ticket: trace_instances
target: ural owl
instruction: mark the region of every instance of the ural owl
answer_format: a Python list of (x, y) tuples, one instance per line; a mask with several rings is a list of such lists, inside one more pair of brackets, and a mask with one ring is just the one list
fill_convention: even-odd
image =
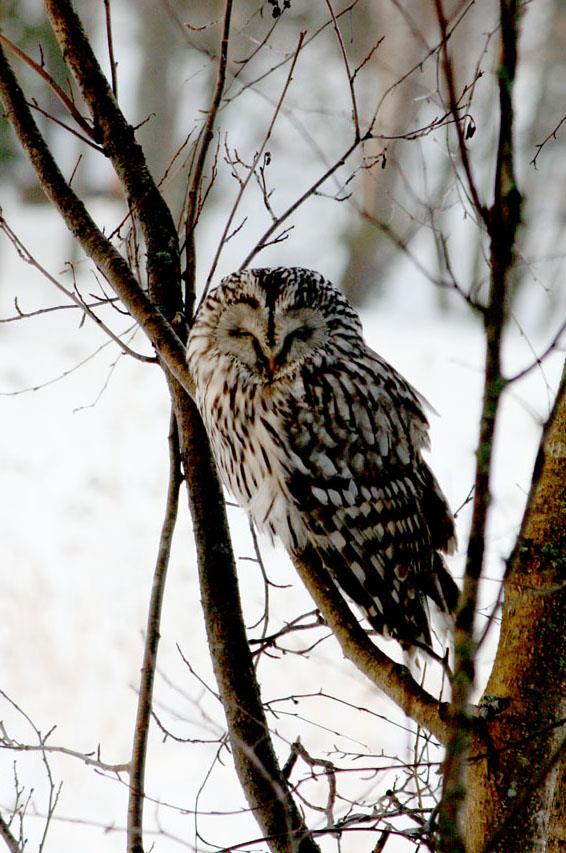
[(202, 303), (188, 340), (188, 362), (196, 384), (196, 398), (223, 481), (259, 529), (281, 539), (288, 551), (312, 544), (336, 583), (360, 608), (374, 630), (397, 639), (405, 646), (431, 646), (427, 597), (447, 614), (454, 610), (459, 592), (439, 552), (451, 552), (455, 544), (454, 521), (437, 481), (420, 454), (428, 445), (428, 422), (423, 410), (424, 400), (398, 372), (364, 343), (359, 317), (343, 295), (318, 273), (303, 268), (250, 269), (229, 275)]

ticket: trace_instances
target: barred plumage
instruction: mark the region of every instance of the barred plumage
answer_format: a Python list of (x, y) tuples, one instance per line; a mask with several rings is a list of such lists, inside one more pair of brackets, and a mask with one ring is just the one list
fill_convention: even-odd
[(204, 301), (188, 339), (188, 361), (196, 382), (197, 400), (224, 483), (260, 529), (280, 538), (289, 551), (312, 543), (339, 587), (359, 606), (374, 629), (397, 639), (405, 646), (431, 644), (427, 599), (432, 599), (443, 612), (451, 613), (459, 593), (440, 552), (450, 552), (455, 544), (453, 518), (436, 480), (420, 453), (428, 444), (428, 422), (423, 410), (423, 399), (392, 366), (365, 345), (358, 315), (343, 296), (318, 273), (300, 268), (249, 269), (229, 276)]

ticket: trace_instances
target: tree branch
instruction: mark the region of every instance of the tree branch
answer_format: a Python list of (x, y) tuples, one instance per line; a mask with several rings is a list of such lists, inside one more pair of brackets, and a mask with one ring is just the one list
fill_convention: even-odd
[(201, 183), (205, 164), (210, 145), (214, 137), (214, 127), (225, 85), (232, 9), (232, 0), (226, 0), (217, 76), (215, 89), (205, 124), (200, 136), (198, 152), (194, 166), (188, 195), (187, 218), (185, 229), (186, 243), (186, 270), (185, 274), (186, 288), (186, 309), (189, 319), (191, 319), (195, 300), (195, 284), (196, 258), (194, 240), (194, 233), (200, 209), (199, 200)]
[(73, 101), (51, 76), (46, 72), (44, 68), (18, 47), (9, 39), (4, 34), (0, 33), (0, 43), (23, 61), (35, 71), (38, 75), (44, 79), (57, 97), (77, 123), (82, 130), (86, 137), (85, 141), (92, 143), (97, 143), (96, 133), (92, 126), (88, 123), (78, 110)]
[(169, 444), (169, 481), (165, 512), (154, 575), (148, 613), (144, 652), (140, 683), (130, 771), (130, 782), (128, 812), (127, 843), (128, 853), (143, 853), (143, 811), (145, 791), (144, 777), (148, 738), (152, 707), (153, 688), (160, 634), (161, 611), (173, 536), (176, 524), (179, 498), (179, 492), (183, 477), (180, 466), (179, 439), (175, 417), (172, 412), (170, 421)]
[[(564, 629), (566, 622), (566, 479), (563, 474), (566, 452), (566, 365), (556, 400), (541, 437), (531, 486), (519, 536), (510, 559), (506, 578), (502, 623), (497, 653), (485, 695), (506, 698), (508, 708), (488, 724), (487, 740), (490, 746), (486, 760), (472, 763), (469, 770), (466, 835), (470, 853), (484, 853), (486, 849), (506, 853), (513, 848), (518, 837), (524, 850), (541, 849), (547, 843), (545, 815), (550, 817), (554, 792), (564, 783), (564, 720), (566, 716), (566, 697), (564, 667), (566, 648)], [(485, 740), (476, 735), (473, 740), (473, 752), (485, 752)], [(532, 768), (524, 774), (521, 768)]]
[(127, 192), (129, 207), (139, 220), (147, 249), (147, 275), (149, 296), (171, 322), (178, 313), (181, 317), (182, 305), (180, 289), (180, 267), (177, 230), (170, 211), (149, 172), (142, 149), (136, 140), (133, 127), (128, 124), (98, 63), (78, 17), (70, 0), (45, 0), (45, 6), (65, 60), (76, 80), (92, 116), (98, 139)]
[(488, 218), (487, 211), (480, 199), (472, 171), (467, 149), (464, 130), (461, 120), (455, 84), (453, 66), (448, 51), (448, 41), (449, 37), (448, 26), (442, 0), (435, 0), (436, 12), (442, 38), (441, 45), (443, 70), (448, 90), (450, 110), (454, 119), (457, 133), (460, 155), (466, 176), (468, 188), (470, 192), (475, 209), (483, 221), (487, 223)]
[(22, 853), (22, 849), (16, 838), (12, 833), (8, 824), (0, 814), (0, 836), (5, 842), (10, 853)]
[(425, 691), (414, 679), (406, 667), (393, 661), (374, 644), (360, 625), (325, 569), (313, 548), (293, 552), (292, 557), (295, 568), (340, 645), (344, 656), (350, 660), (381, 690), (409, 716), (444, 743), (448, 738), (449, 726), (442, 716), (442, 709), (446, 710), (445, 703), (439, 703), (437, 699)]

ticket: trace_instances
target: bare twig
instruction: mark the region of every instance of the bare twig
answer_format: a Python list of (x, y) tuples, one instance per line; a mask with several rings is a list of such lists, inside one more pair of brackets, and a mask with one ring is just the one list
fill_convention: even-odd
[(191, 319), (195, 301), (195, 285), (196, 259), (194, 241), (194, 233), (201, 207), (199, 199), (204, 168), (209, 148), (214, 136), (214, 126), (225, 86), (232, 10), (232, 0), (226, 0), (216, 82), (214, 93), (205, 124), (200, 134), (196, 159), (193, 167), (190, 188), (188, 193), (187, 216), (185, 230), (186, 267), (184, 275), (186, 289), (185, 298), (185, 308), (187, 319)]
[(142, 664), (134, 738), (132, 750), (128, 818), (127, 848), (129, 853), (143, 853), (143, 830), (144, 780), (147, 745), (152, 708), (153, 688), (159, 639), (162, 604), (173, 536), (177, 518), (180, 486), (183, 480), (180, 464), (180, 455), (178, 434), (175, 416), (172, 411), (170, 419), (169, 446), (169, 482), (165, 513), (160, 539), (159, 549), (154, 574), (148, 614), (143, 663)]
[[(298, 41), (284, 86), (262, 143), (255, 155), (251, 166), (246, 177), (241, 183), (237, 196), (224, 228), (211, 266), (202, 299), (206, 295), (217, 267), (227, 236), (232, 229), (232, 224), (248, 184), (258, 164), (261, 160), (267, 144), (273, 131), (274, 126), (291, 83), (295, 67), (304, 42), (305, 32), (301, 32)], [(248, 265), (246, 260), (242, 266)], [(273, 233), (271, 229), (269, 236)]]
[(94, 142), (99, 142), (96, 131), (80, 113), (73, 102), (64, 91), (48, 73), (44, 68), (18, 47), (8, 38), (4, 34), (0, 33), (0, 43), (21, 59), (27, 64), (40, 76), (46, 81), (54, 93), (70, 113), (86, 135)]
[(358, 109), (354, 81), (354, 75), (351, 70), (346, 50), (340, 29), (333, 9), (330, 0), (325, 0), (326, 5), (332, 20), (333, 27), (338, 41), (343, 61), (349, 86), (355, 134), (355, 139), (359, 140), (361, 135), (360, 130), (360, 125)]
[(469, 0), (450, 27), (447, 27), (446, 37), (441, 37), (439, 42), (429, 49), (425, 55), (406, 72), (386, 89), (383, 93), (376, 107), (370, 126), (370, 132), (373, 132), (380, 111), (385, 101), (394, 90), (414, 74), (421, 71), (425, 62), (436, 54), (446, 40), (450, 39), (457, 28), (462, 22), (475, 4), (475, 0)]
[(325, 814), (328, 827), (333, 826), (334, 822), (334, 817), (333, 812), (336, 801), (336, 770), (332, 761), (312, 757), (301, 743), (299, 739), (292, 744), (291, 750), (292, 754), (299, 756), (307, 765), (313, 769), (317, 767), (322, 768), (323, 775), (328, 779), (328, 794), (326, 806), (323, 808), (315, 806), (309, 802), (309, 807), (317, 811), (321, 811)]
[(113, 95), (117, 98), (118, 96), (117, 67), (114, 54), (112, 31), (111, 18), (110, 0), (104, 0), (106, 29), (108, 50), (111, 74), (112, 86)]
[(543, 352), (539, 355), (527, 366), (513, 375), (505, 379), (507, 385), (515, 382), (527, 375), (534, 369), (542, 366), (543, 361), (557, 348), (566, 329), (566, 320), (560, 326), (551, 340)]
[(251, 262), (255, 255), (269, 243), (270, 239), (277, 229), (309, 198), (313, 196), (320, 187), (343, 165), (360, 143), (360, 140), (355, 140), (346, 150), (330, 167), (326, 169), (322, 176), (319, 178), (280, 215), (265, 232), (240, 265), (240, 269), (246, 268)]
[(140, 287), (126, 261), (95, 224), (82, 202), (68, 186), (32, 116), (23, 94), (0, 46), (0, 93), (9, 119), (18, 136), (23, 149), (31, 160), (44, 191), (56, 206), (70, 231), (77, 237), (85, 251), (95, 262), (104, 274), (132, 316), (142, 327), (172, 372), (191, 394), (193, 383), (186, 364), (184, 347), (163, 315), (150, 300)]
[[(51, 121), (56, 124), (99, 153), (102, 153), (102, 148), (91, 139), (78, 131), (70, 125), (48, 111), (39, 106), (39, 105), (35, 99), (30, 103), (30, 107)], [(72, 183), (70, 179), (69, 184)]]
[(0, 214), (0, 230), (4, 231), (16, 249), (22, 259), (40, 272), (47, 280), (68, 297), (71, 302), (88, 316), (104, 331), (107, 336), (119, 346), (123, 353), (143, 362), (150, 363), (155, 363), (155, 358), (138, 353), (125, 344), (118, 335), (113, 332), (98, 316), (91, 307), (77, 293), (67, 289), (38, 262)]
[(540, 154), (542, 150), (551, 139), (557, 140), (557, 134), (562, 125), (566, 122), (566, 115), (561, 118), (561, 119), (552, 131), (544, 138), (542, 142), (535, 145), (536, 149), (537, 149), (535, 154), (530, 163), (537, 170), (537, 161)]
[(460, 155), (466, 176), (468, 188), (477, 213), (487, 225), (488, 217), (486, 208), (480, 199), (476, 183), (472, 171), (467, 149), (464, 128), (458, 105), (459, 100), (456, 94), (456, 88), (452, 63), (448, 51), (448, 43), (449, 35), (448, 23), (444, 11), (443, 0), (435, 0), (436, 11), (442, 39), (441, 46), (443, 61), (443, 69), (449, 96), (449, 106), (453, 116), (458, 138)]

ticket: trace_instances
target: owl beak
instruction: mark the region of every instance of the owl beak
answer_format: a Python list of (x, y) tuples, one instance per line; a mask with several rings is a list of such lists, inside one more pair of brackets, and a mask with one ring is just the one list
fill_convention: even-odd
[(273, 378), (277, 367), (277, 359), (274, 355), (269, 355), (266, 359), (266, 372), (270, 378)]

